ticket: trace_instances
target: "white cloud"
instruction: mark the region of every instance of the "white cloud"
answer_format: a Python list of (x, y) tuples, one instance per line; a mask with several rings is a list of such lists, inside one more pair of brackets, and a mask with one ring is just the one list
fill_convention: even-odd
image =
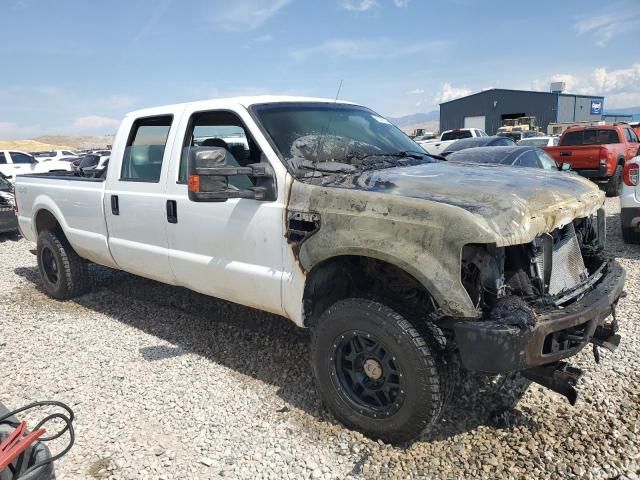
[(421, 88), (417, 88), (407, 92), (407, 94), (414, 95), (420, 95), (424, 93), (425, 91), (425, 90)]
[(558, 73), (547, 78), (534, 81), (532, 85), (533, 89), (547, 91), (551, 82), (566, 82), (566, 92), (589, 95), (605, 95), (605, 106), (609, 108), (618, 108), (631, 107), (640, 105), (640, 62), (627, 68), (608, 70), (602, 67), (597, 68), (585, 74)]
[(433, 100), (434, 103), (437, 104), (445, 102), (468, 95), (472, 93), (471, 89), (465, 86), (461, 87), (454, 87), (450, 82), (446, 82), (442, 84), (442, 85), (440, 90), (434, 95)]
[(120, 124), (121, 119), (112, 118), (98, 115), (89, 115), (91, 116), (78, 117), (73, 121), (72, 128), (79, 133), (94, 133), (107, 134), (114, 133)]
[(348, 11), (359, 12), (364, 12), (378, 6), (377, 0), (343, 0), (341, 4), (341, 8)]
[(291, 52), (291, 56), (295, 59), (300, 61), (319, 56), (340, 57), (356, 59), (393, 58), (416, 55), (427, 52), (436, 53), (442, 50), (446, 43), (441, 41), (420, 42), (404, 44), (390, 39), (384, 38), (382, 39), (334, 39), (312, 47), (302, 48)]
[(578, 36), (586, 36), (595, 41), (596, 45), (603, 47), (617, 35), (636, 30), (640, 25), (640, 12), (629, 8), (625, 4), (616, 10), (625, 11), (624, 14), (619, 13), (603, 15), (599, 14), (592, 16), (579, 16), (574, 26)]
[(40, 125), (34, 125), (27, 127), (20, 126), (15, 123), (11, 122), (0, 122), (0, 140), (6, 140), (23, 139), (28, 138), (39, 132)]
[(410, 0), (393, 0), (394, 5), (399, 8), (407, 7), (409, 4)]
[(245, 32), (257, 29), (265, 23), (280, 10), (293, 1), (291, 0), (247, 0), (241, 1), (237, 0), (232, 2), (217, 2), (215, 10), (210, 20), (214, 27), (220, 30), (235, 32)]
[(255, 38), (253, 41), (259, 43), (268, 42), (273, 40), (273, 36), (269, 34), (266, 34)]

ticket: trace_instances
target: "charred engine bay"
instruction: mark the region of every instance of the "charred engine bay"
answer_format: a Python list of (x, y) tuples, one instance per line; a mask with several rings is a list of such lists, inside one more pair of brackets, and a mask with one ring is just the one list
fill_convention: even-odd
[(513, 305), (528, 305), (533, 315), (568, 305), (580, 299), (598, 281), (606, 264), (606, 258), (603, 252), (604, 234), (603, 210), (599, 210), (597, 214), (577, 219), (563, 227), (539, 236), (532, 243), (503, 247), (492, 245), (467, 245), (462, 249), (461, 280), (473, 303), (482, 313), (483, 318), (515, 323), (524, 327), (530, 324), (534, 319), (508, 315), (505, 310), (513, 309)]

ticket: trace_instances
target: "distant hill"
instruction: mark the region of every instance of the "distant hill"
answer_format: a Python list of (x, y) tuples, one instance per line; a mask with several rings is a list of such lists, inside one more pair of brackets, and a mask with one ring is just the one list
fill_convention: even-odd
[(16, 140), (0, 140), (0, 150), (17, 150), (31, 152), (65, 149), (72, 150), (78, 149), (105, 148), (113, 143), (113, 136), (106, 135), (104, 136), (74, 136), (49, 135), (37, 137), (32, 139)]
[(413, 125), (436, 121), (439, 122), (440, 115), (438, 110), (436, 110), (426, 113), (420, 113), (412, 114), (400, 117), (392, 118), (394, 117), (388, 117), (388, 120), (392, 122), (397, 126), (401, 128)]
[(630, 114), (640, 114), (640, 106), (623, 108), (606, 109), (606, 113)]

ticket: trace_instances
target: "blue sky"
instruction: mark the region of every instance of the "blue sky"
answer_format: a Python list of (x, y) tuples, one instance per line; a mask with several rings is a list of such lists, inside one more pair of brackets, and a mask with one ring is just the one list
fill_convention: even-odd
[(105, 0), (101, 2), (78, 0), (0, 0), (3, 39), (0, 45), (0, 138), (21, 138), (46, 133), (112, 133), (122, 113), (142, 107), (223, 96), (270, 93), (333, 97), (342, 78), (341, 98), (364, 103), (388, 117), (435, 110), (439, 102), (491, 87), (546, 90), (550, 80), (565, 80), (570, 92), (606, 95), (605, 108), (640, 106), (640, 0), (605, 2), (601, 0), (527, 2), (464, 0), (226, 0)]

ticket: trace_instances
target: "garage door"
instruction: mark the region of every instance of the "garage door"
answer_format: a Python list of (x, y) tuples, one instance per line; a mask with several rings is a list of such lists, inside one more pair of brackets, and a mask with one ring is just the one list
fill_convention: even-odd
[(469, 117), (465, 117), (464, 120), (464, 127), (467, 128), (477, 128), (483, 130), (485, 130), (485, 121), (486, 117), (484, 116), (471, 116)]

